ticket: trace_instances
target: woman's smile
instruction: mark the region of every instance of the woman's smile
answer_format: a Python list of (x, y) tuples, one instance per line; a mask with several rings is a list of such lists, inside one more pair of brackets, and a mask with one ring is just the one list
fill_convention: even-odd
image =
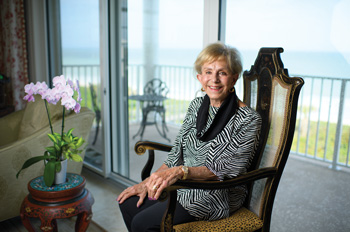
[(204, 90), (210, 99), (210, 103), (212, 106), (219, 107), (224, 100), (229, 95), (230, 91), (234, 86), (239, 75), (234, 75), (230, 74), (228, 70), (226, 60), (217, 60), (210, 63), (205, 63), (202, 67), (202, 73), (197, 75), (198, 79), (202, 85), (202, 89)]

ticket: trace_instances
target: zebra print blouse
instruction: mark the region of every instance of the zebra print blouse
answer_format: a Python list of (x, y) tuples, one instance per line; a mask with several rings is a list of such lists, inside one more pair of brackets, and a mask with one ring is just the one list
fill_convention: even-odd
[[(213, 139), (207, 142), (204, 142), (196, 138), (196, 122), (198, 110), (203, 100), (203, 96), (193, 100), (189, 107), (182, 126), (176, 139), (173, 147), (164, 163), (169, 167), (184, 165), (191, 167), (205, 166), (217, 176), (221, 180), (228, 178), (232, 178), (246, 172), (253, 157), (258, 144), (261, 121), (260, 115), (249, 107), (239, 107), (235, 115), (229, 121), (222, 131)], [(230, 189), (216, 190), (190, 189), (182, 189), (178, 190), (178, 202), (193, 216), (201, 220), (215, 220), (227, 217), (233, 212), (239, 209), (242, 205), (245, 199), (247, 192), (245, 184)], [(206, 129), (207, 130), (211, 124), (219, 108), (210, 106)], [(181, 155), (181, 146), (183, 150)]]

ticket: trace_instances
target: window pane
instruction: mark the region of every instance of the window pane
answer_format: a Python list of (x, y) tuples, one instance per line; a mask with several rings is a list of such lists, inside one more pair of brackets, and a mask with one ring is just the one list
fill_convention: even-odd
[[(147, 110), (158, 109), (157, 113), (152, 112), (148, 113), (147, 122), (142, 139), (172, 144), (178, 132), (189, 103), (193, 99), (200, 87), (193, 69), (193, 64), (196, 57), (202, 48), (203, 26), (203, 0), (164, 0), (160, 1), (150, 0), (134, 0), (128, 2), (128, 61), (129, 65), (128, 74), (129, 102), (129, 132), (130, 138), (129, 142), (130, 158), (130, 179), (140, 181), (140, 173), (145, 162), (146, 156), (137, 156), (133, 148), (136, 142), (141, 139), (142, 127), (142, 115)], [(143, 95), (151, 93), (147, 90), (143, 91), (146, 83), (155, 78), (159, 79), (168, 87), (167, 99), (159, 102), (141, 101)], [(163, 161), (159, 159), (167, 156), (158, 156), (155, 168), (159, 168)]]
[(83, 99), (82, 106), (88, 107), (97, 114), (96, 115), (90, 134), (84, 160), (84, 163), (90, 165), (98, 170), (102, 170), (103, 151), (104, 143), (102, 133), (101, 97), (100, 58), (100, 50), (99, 43), (100, 39), (99, 10), (99, 0), (60, 0), (61, 22), (62, 61), (63, 73), (69, 79), (79, 80), (81, 93)]
[(348, 1), (342, 1), (324, 0), (320, 1), (312, 0), (308, 1), (296, 0), (277, 1), (273, 0), (264, 1), (254, 0), (227, 0), (226, 23), (226, 42), (236, 47), (241, 51), (243, 58), (245, 70), (250, 68), (254, 61), (260, 47), (283, 47), (285, 51), (282, 55), (285, 66), (294, 74), (331, 77), (350, 77), (350, 35), (349, 25), (350, 21), (350, 5)]
[(245, 70), (249, 69), (254, 62), (260, 47), (283, 47), (282, 60), (291, 76), (302, 76), (305, 82), (300, 94), (294, 139), (291, 151), (296, 154), (328, 162), (333, 162), (332, 166), (335, 170), (336, 164), (349, 166), (349, 138), (348, 133), (342, 134), (342, 131), (347, 131), (350, 124), (349, 117), (350, 99), (348, 91), (350, 76), (350, 5), (350, 1), (318, 0), (286, 0), (282, 1), (272, 0), (261, 1), (257, 0), (227, 0), (226, 23), (226, 42), (238, 48), (241, 52), (243, 57)]

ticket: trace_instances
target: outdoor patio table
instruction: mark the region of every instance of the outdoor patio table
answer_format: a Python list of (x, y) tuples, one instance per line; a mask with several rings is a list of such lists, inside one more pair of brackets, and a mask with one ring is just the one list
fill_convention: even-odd
[[(166, 132), (167, 128), (165, 122), (163, 117), (162, 126), (162, 131), (159, 129), (157, 124), (155, 120), (151, 122), (147, 121), (147, 113), (153, 110), (156, 111), (157, 106), (159, 111), (160, 106), (162, 108), (164, 112), (161, 113), (165, 114), (165, 111), (163, 106), (163, 102), (168, 98), (164, 96), (158, 95), (153, 95), (147, 94), (145, 95), (135, 95), (129, 96), (129, 99), (138, 101), (141, 103), (142, 115), (142, 119), (140, 127), (138, 131), (133, 137), (133, 140), (136, 136), (140, 135), (142, 141), (143, 134), (146, 126), (155, 124), (158, 132), (161, 136), (170, 142), (170, 139), (166, 137)], [(150, 104), (145, 104), (145, 102), (147, 102)]]

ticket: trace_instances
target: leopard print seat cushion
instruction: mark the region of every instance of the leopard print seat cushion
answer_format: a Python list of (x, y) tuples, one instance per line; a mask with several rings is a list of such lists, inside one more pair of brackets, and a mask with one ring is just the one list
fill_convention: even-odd
[(263, 221), (252, 212), (247, 209), (243, 207), (237, 211), (232, 215), (230, 217), (219, 220), (213, 221), (199, 221), (188, 223), (181, 224), (174, 226), (175, 231), (178, 232), (204, 231), (210, 232), (215, 231), (221, 232), (222, 231), (232, 231), (243, 232), (254, 231), (261, 228), (263, 225)]

